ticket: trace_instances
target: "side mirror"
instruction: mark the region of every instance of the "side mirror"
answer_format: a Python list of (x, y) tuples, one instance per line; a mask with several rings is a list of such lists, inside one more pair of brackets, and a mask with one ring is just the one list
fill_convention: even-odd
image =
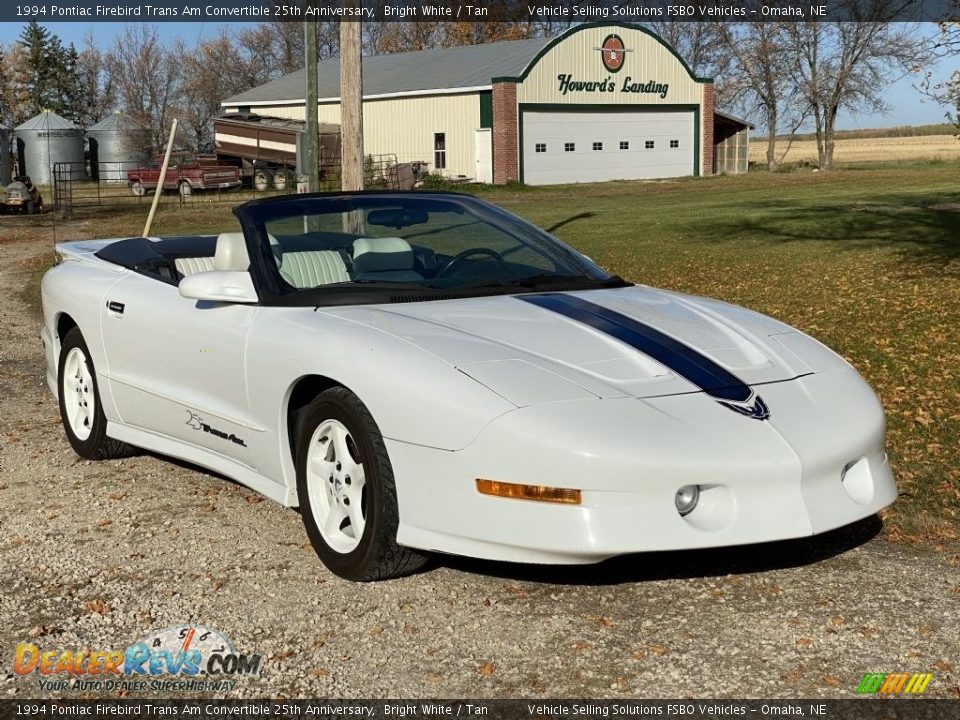
[(259, 299), (256, 292), (249, 272), (229, 271), (206, 271), (192, 274), (184, 278), (179, 284), (178, 289), (181, 296), (185, 298), (206, 301), (234, 303), (256, 303)]

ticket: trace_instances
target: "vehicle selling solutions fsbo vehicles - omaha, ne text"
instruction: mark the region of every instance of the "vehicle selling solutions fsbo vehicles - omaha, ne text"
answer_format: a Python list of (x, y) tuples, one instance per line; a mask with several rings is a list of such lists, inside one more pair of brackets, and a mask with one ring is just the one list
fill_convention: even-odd
[(246, 203), (235, 210), (243, 231), (213, 236), (117, 239), (61, 243), (59, 264), (43, 278), (44, 340), (50, 389), (57, 395), (68, 440), (81, 457), (101, 459), (122, 455), (135, 446), (183, 459), (229, 476), (285, 505), (300, 507), (310, 539), (327, 567), (343, 577), (365, 580), (397, 576), (420, 567), (430, 551), (522, 562), (590, 563), (624, 553), (743, 544), (817, 534), (873, 514), (894, 500), (897, 492), (884, 450), (884, 414), (873, 392), (849, 364), (814, 339), (774, 319), (725, 303), (626, 283), (538, 228), (486, 202), (453, 193), (293, 195)]

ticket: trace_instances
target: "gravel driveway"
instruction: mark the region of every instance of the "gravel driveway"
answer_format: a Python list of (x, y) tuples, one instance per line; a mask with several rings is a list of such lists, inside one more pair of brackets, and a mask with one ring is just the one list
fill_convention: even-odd
[(50, 247), (45, 242), (0, 244), (0, 392), (0, 696), (42, 696), (35, 674), (23, 679), (12, 673), (15, 644), (30, 641), (45, 649), (60, 647), (123, 648), (153, 630), (194, 621), (224, 632), (240, 650), (263, 654), (262, 676), (240, 680), (228, 696), (463, 697), (567, 696), (588, 697), (851, 697), (864, 672), (933, 672), (927, 696), (960, 698), (960, 546), (933, 548), (892, 544), (877, 538), (881, 523), (875, 519), (817, 539), (711, 552), (638, 555), (587, 568), (538, 568), (441, 557), (419, 576), (376, 584), (351, 584), (329, 574), (310, 548), (297, 511), (282, 508), (221, 477), (153, 455), (100, 463), (79, 460), (64, 439), (55, 402), (45, 389), (37, 319), (16, 294), (28, 275), (24, 263)]

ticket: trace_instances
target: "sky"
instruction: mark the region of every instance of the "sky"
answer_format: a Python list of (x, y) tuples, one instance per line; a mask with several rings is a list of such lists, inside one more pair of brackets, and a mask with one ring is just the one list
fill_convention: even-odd
[[(894, 82), (885, 90), (885, 102), (892, 108), (886, 113), (863, 113), (855, 115), (843, 112), (838, 119), (838, 129), (855, 129), (930, 124), (945, 122), (944, 108), (926, 97), (916, 87), (923, 77), (908, 76)], [(53, 33), (59, 36), (66, 45), (72, 42), (78, 47), (83, 45), (85, 36), (92, 28), (95, 32), (96, 42), (101, 49), (110, 48), (116, 35), (122, 31), (124, 23), (98, 23), (94, 24), (61, 22), (43, 24)], [(164, 22), (157, 24), (161, 37), (169, 42), (180, 36), (190, 45), (194, 45), (202, 39), (216, 37), (224, 27), (239, 29), (253, 23), (237, 23)], [(945, 81), (955, 69), (960, 68), (960, 58), (954, 57), (940, 62), (931, 68), (935, 82)], [(19, 37), (23, 24), (4, 22), (0, 24), (0, 42), (7, 44)], [(928, 23), (930, 34), (936, 32), (936, 25)]]

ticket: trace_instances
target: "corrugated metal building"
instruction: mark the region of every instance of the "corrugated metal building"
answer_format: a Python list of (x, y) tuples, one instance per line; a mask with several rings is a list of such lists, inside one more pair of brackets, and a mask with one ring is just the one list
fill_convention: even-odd
[[(738, 162), (727, 162), (715, 167), (714, 122), (724, 123), (726, 140), (735, 135), (734, 154), (747, 142), (747, 124), (714, 111), (713, 80), (696, 76), (671, 46), (645, 27), (615, 23), (594, 23), (575, 26), (557, 38), (521, 40), (364, 58), (364, 138), (366, 154), (395, 154), (400, 162), (426, 161), (430, 170), (483, 182), (545, 184), (623, 179), (676, 177), (746, 170)], [(305, 120), (305, 71), (301, 71), (224, 100), (223, 111), (297, 120)], [(338, 59), (319, 62), (319, 122), (340, 125)]]

